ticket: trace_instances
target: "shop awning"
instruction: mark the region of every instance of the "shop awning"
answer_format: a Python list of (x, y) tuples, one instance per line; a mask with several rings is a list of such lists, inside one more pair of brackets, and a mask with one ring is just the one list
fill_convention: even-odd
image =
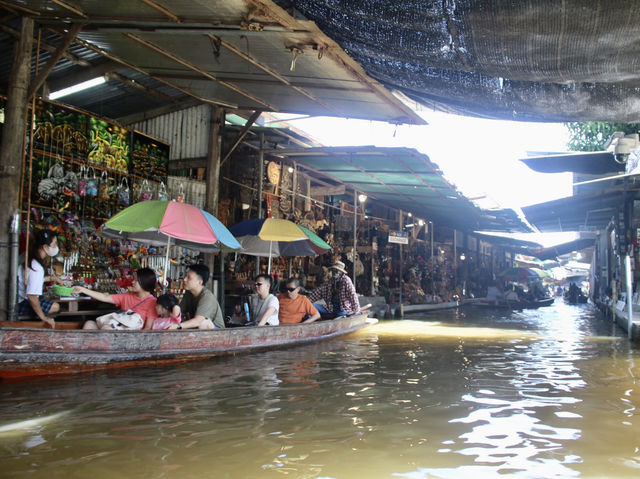
[(522, 210), (527, 220), (541, 232), (599, 231), (605, 228), (609, 222), (623, 206), (623, 193), (620, 189), (609, 193), (586, 194), (573, 196), (539, 204), (523, 207)]
[(521, 162), (525, 163), (528, 167), (537, 172), (546, 173), (573, 172), (583, 174), (599, 175), (623, 172), (625, 171), (625, 165), (615, 161), (613, 152), (609, 151), (598, 151), (596, 152), (589, 152), (558, 154), (532, 157), (520, 159)]
[(479, 232), (474, 232), (473, 235), (480, 239), (488, 242), (495, 246), (500, 247), (508, 251), (520, 253), (528, 255), (531, 249), (538, 249), (542, 247), (539, 243), (506, 236)]
[(542, 260), (553, 259), (559, 256), (591, 247), (595, 246), (595, 241), (594, 236), (590, 238), (581, 238), (551, 247), (532, 250), (530, 254)]
[(414, 149), (404, 148), (380, 148), (368, 146), (364, 147), (328, 147), (297, 149), (271, 150), (265, 153), (293, 161), (314, 172), (339, 184), (346, 184), (389, 207), (399, 209), (439, 224), (466, 231), (481, 230), (528, 232), (532, 230), (511, 210), (490, 211), (482, 210), (461, 194), (451, 183), (446, 180), (438, 166), (430, 161), (428, 157)]
[(0, 2), (0, 10), (4, 16), (0, 23), (0, 85), (7, 85), (13, 59), (13, 44), (20, 31), (20, 15), (34, 16), (42, 35), (39, 56), (40, 66), (45, 65), (72, 25), (82, 25), (81, 29), (46, 80), (51, 91), (62, 89), (96, 77), (107, 75), (108, 83), (63, 98), (65, 103), (116, 119), (154, 108), (175, 106), (189, 100), (233, 109), (270, 111), (369, 119), (398, 123), (425, 124), (423, 120), (386, 88), (369, 76), (344, 50), (313, 23), (271, 2), (241, 0), (172, 1), (168, 2), (117, 0), (102, 1), (84, 0), (45, 2), (38, 0), (26, 0), (19, 2)]

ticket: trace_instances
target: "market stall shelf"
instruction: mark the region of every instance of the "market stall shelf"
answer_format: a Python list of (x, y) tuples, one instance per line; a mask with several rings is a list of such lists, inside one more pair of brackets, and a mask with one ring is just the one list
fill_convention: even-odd
[(102, 331), (78, 329), (79, 323), (58, 323), (55, 329), (44, 329), (41, 322), (0, 322), (0, 378), (5, 378), (72, 373), (95, 370), (165, 364), (204, 359), (219, 356), (298, 345), (346, 334), (378, 322), (365, 314), (306, 324), (285, 325), (273, 327), (250, 327), (201, 331), (187, 330), (165, 331)]

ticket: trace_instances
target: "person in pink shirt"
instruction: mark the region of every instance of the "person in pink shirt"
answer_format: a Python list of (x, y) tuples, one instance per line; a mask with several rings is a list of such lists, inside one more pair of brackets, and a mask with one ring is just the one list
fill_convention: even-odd
[[(156, 310), (156, 299), (152, 293), (155, 289), (157, 281), (155, 272), (149, 268), (142, 268), (136, 271), (135, 279), (132, 286), (133, 291), (120, 294), (109, 294), (96, 291), (83, 287), (78, 286), (74, 287), (73, 294), (83, 294), (102, 302), (114, 304), (119, 310), (124, 311), (130, 310), (139, 314), (144, 322), (144, 329), (151, 329), (154, 321), (158, 316)], [(83, 325), (83, 329), (98, 329), (98, 324), (94, 321), (88, 321)]]
[(156, 310), (158, 318), (154, 320), (152, 329), (157, 330), (161, 330), (168, 329), (169, 324), (180, 324), (182, 319), (181, 310), (175, 295), (171, 294), (164, 294), (157, 297)]

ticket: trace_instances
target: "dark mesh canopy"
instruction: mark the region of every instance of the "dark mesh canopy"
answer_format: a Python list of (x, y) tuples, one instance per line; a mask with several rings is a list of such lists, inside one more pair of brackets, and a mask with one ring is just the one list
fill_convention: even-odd
[(295, 8), (341, 45), (372, 76), (391, 89), (396, 89), (425, 106), (439, 110), (481, 117), (533, 121), (638, 121), (640, 117), (640, 58), (637, 41), (640, 36), (640, 5), (630, 1), (601, 2), (580, 0), (506, 1), (445, 0), (437, 2), (405, 0), (279, 0), (278, 4), (286, 8)]

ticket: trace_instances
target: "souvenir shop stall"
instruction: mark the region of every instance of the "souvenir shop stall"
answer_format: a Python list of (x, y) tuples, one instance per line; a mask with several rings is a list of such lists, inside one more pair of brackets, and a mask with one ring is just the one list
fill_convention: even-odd
[[(70, 285), (82, 285), (109, 293), (122, 292), (133, 283), (133, 271), (146, 265), (162, 275), (165, 267), (165, 249), (118, 239), (108, 239), (99, 234), (99, 229), (104, 222), (118, 212), (136, 202), (150, 200), (184, 199), (180, 183), (172, 198), (166, 184), (170, 145), (136, 131), (128, 129), (94, 115), (45, 100), (35, 102), (34, 122), (27, 148), (21, 194), (22, 216), (22, 227), (20, 239), (21, 252), (26, 251), (31, 233), (38, 228), (47, 228), (56, 232), (60, 248), (60, 254), (53, 259), (52, 268)], [(167, 273), (172, 291), (179, 292), (183, 266), (193, 261), (198, 253), (187, 249), (171, 248), (171, 264)]]

